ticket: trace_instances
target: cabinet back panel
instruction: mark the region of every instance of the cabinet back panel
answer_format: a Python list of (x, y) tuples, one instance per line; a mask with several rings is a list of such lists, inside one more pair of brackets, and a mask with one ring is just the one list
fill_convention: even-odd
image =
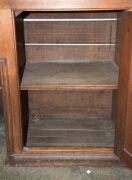
[(100, 108), (31, 108), (29, 111), (30, 117), (32, 118), (36, 118), (36, 120), (39, 120), (40, 117), (68, 117), (73, 116), (77, 117), (80, 116), (84, 116), (82, 115), (89, 117), (95, 117), (99, 119), (111, 119), (112, 110), (110, 109), (104, 108), (106, 109)]
[(79, 43), (77, 44), (88, 43), (109, 43), (107, 44), (115, 43), (116, 31), (116, 21), (103, 21), (83, 22), (85, 21), (77, 22), (70, 22), (65, 21), (67, 22), (25, 22), (25, 42), (28, 43), (42, 43), (53, 44), (57, 43), (57, 44), (61, 43), (64, 44), (69, 43), (67, 44), (72, 44)]
[[(36, 61), (40, 62), (45, 61), (67, 61), (67, 62), (74, 61), (76, 62), (81, 61), (101, 61), (110, 60), (114, 60), (115, 52), (115, 46), (93, 46), (54, 46), (55, 45), (49, 46), (35, 46), (29, 45), (31, 46), (26, 46), (26, 53), (27, 61)], [(59, 57), (58, 55), (59, 53)]]
[(69, 115), (85, 115), (83, 114), (94, 117), (109, 118), (111, 117), (112, 96), (112, 92), (110, 91), (87, 91), (89, 92), (83, 91), (77, 91), (79, 92), (71, 91), (30, 91), (29, 94), (29, 107), (31, 114), (37, 115), (38, 114), (46, 116), (50, 116), (54, 115), (58, 116)]

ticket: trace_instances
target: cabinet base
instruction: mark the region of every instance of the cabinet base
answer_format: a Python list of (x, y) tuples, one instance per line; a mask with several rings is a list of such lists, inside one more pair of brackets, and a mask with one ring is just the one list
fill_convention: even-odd
[(49, 154), (45, 153), (47, 154), (13, 154), (9, 156), (7, 156), (6, 163), (7, 165), (14, 166), (101, 166), (99, 167), (118, 165), (120, 164), (120, 160), (113, 154), (104, 155), (100, 154), (80, 154), (76, 153), (72, 154)]

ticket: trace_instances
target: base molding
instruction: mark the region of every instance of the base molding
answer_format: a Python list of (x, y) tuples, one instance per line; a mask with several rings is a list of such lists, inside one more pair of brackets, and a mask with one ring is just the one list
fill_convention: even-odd
[(45, 153), (41, 154), (22, 153), (20, 154), (13, 154), (9, 156), (7, 156), (6, 163), (7, 165), (12, 166), (32, 166), (30, 167), (37, 166), (77, 166), (103, 166), (101, 167), (108, 166), (119, 165), (120, 163), (120, 161), (118, 157), (113, 154), (109, 154), (105, 155), (101, 154), (82, 154), (76, 153), (72, 154), (64, 153), (57, 154), (59, 153), (49, 154)]

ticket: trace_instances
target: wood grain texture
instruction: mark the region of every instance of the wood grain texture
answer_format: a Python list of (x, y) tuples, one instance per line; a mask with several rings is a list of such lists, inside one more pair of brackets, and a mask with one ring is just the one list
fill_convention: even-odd
[(132, 79), (131, 81), (132, 75), (132, 53), (131, 55), (132, 47), (132, 24), (131, 20), (132, 16), (132, 12), (130, 11), (126, 12), (125, 12), (120, 15), (120, 21), (119, 28), (120, 26), (119, 37), (119, 41), (118, 43), (120, 44), (119, 49), (119, 56), (118, 54), (120, 64), (119, 79), (119, 88), (117, 92), (117, 101), (116, 122), (116, 134), (115, 138), (116, 140), (115, 153), (122, 159), (131, 167), (132, 167), (132, 143), (131, 139), (132, 135), (132, 110), (131, 112), (132, 104)]
[[(112, 39), (113, 43), (115, 42), (116, 38), (116, 21), (97, 22), (93, 20), (93, 22), (65, 22), (49, 22), (49, 30), (46, 22), (42, 22), (41, 23), (41, 19), (62, 18), (67, 19), (83, 18), (84, 20), (87, 18), (98, 18), (96, 19), (105, 18), (117, 18), (117, 12), (68, 12), (70, 13), (64, 12), (56, 13), (50, 12), (45, 12), (41, 13), (33, 12), (24, 14), (23, 15), (25, 20), (32, 18), (30, 22), (25, 22), (25, 34), (27, 38), (32, 38), (29, 42), (38, 43), (43, 42), (43, 39), (49, 37), (50, 43), (53, 39), (53, 43), (60, 41), (65, 41), (61, 34), (64, 33), (65, 40), (71, 43), (71, 39), (77, 39), (77, 43), (81, 41), (83, 43), (82, 39), (83, 35), (87, 42), (94, 43), (112, 43), (111, 40), (109, 42), (108, 39)], [(57, 115), (61, 116), (68, 115), (66, 116), (84, 114), (89, 116), (107, 118), (111, 118), (111, 104), (112, 106), (111, 98), (106, 98), (106, 100), (103, 107), (101, 107), (103, 99), (99, 100), (98, 101), (99, 97), (105, 97), (105, 91), (97, 95), (92, 93), (88, 95), (88, 93), (84, 95), (84, 93), (74, 93), (68, 92), (64, 93), (59, 91), (58, 93), (52, 92), (47, 93), (42, 91), (34, 92), (29, 92), (29, 106), (30, 116), (35, 115), (36, 119), (41, 115), (57, 116)], [(66, 46), (30, 46), (26, 46), (26, 57), (27, 61), (42, 62), (42, 61), (47, 62), (47, 61), (54, 62), (78, 62), (101, 61), (114, 60), (115, 56), (115, 46), (72, 46), (74, 45)], [(39, 22), (31, 22), (38, 17), (40, 20)], [(73, 36), (72, 38), (69, 35), (69, 26)], [(89, 30), (87, 34), (84, 34), (84, 31), (88, 29)], [(79, 27), (76, 34), (76, 28), (75, 24)], [(33, 29), (35, 23), (38, 29)], [(106, 30), (106, 24), (109, 27)], [(82, 24), (87, 25), (85, 28)], [(94, 100), (95, 104), (91, 104)], [(96, 32), (93, 30), (96, 29)], [(79, 31), (80, 37), (78, 34)], [(54, 30), (54, 32), (51, 31)]]
[[(90, 46), (90, 44), (102, 44), (102, 43), (107, 44), (116, 43), (116, 30), (117, 20), (113, 21), (112, 19), (117, 17), (117, 12), (104, 11), (104, 12), (80, 12), (50, 12), (39, 12), (23, 13), (24, 20), (32, 20), (24, 22), (25, 26), (25, 42), (30, 44), (26, 46), (26, 57), (28, 61), (44, 61), (42, 60), (51, 61), (57, 60), (64, 61), (62, 60), (77, 61), (82, 60), (86, 61), (101, 60), (115, 60), (115, 46), (106, 45), (98, 45)], [(84, 19), (84, 21), (71, 22), (66, 21), (58, 22), (57, 19), (65, 19)], [(82, 44), (89, 44), (85, 46), (77, 45), (79, 46), (71, 45), (70, 46), (62, 45), (56, 46), (51, 44), (58, 44), (60, 43), (65, 44)], [(48, 46), (48, 45), (41, 46), (43, 45), (36, 46), (38, 45), (32, 45), (29, 43), (47, 43), (52, 45)], [(55, 19), (57, 20), (54, 22), (40, 22), (45, 19), (48, 20)], [(109, 18), (112, 20), (105, 21), (102, 19), (106, 19)], [(36, 22), (33, 21), (38, 18), (40, 19)], [(99, 19), (100, 21), (93, 20), (95, 18)], [(92, 21), (85, 21), (86, 18)]]
[[(76, 153), (66, 154), (60, 153), (53, 155), (52, 153), (48, 156), (44, 154), (43, 155), (37, 154), (22, 154), (21, 118), (19, 86), (18, 69), (16, 58), (16, 46), (15, 39), (14, 20), (14, 16), (11, 10), (17, 9), (20, 10), (48, 10), (46, 11), (53, 10), (66, 10), (70, 11), (73, 10), (91, 10), (112, 9), (110, 10), (120, 9), (124, 10), (125, 9), (132, 8), (132, 0), (119, 0), (115, 1), (107, 0), (87, 0), (89, 1), (81, 0), (76, 1), (74, 0), (59, 0), (55, 1), (51, 0), (42, 0), (38, 1), (32, 0), (9, 0), (11, 1), (2, 0), (0, 3), (0, 22), (1, 26), (0, 33), (1, 36), (0, 41), (0, 57), (7, 59), (7, 66), (2, 71), (6, 90), (4, 94), (6, 97), (7, 106), (5, 110), (7, 114), (7, 131), (8, 129), (7, 137), (9, 138), (8, 145), (8, 155), (11, 154), (11, 156), (8, 156), (8, 161), (12, 164), (18, 164), (43, 165), (49, 165), (53, 164), (64, 165), (93, 165), (109, 163), (118, 159), (111, 153), (98, 154), (97, 152), (92, 154), (82, 154)], [(131, 73), (131, 36), (132, 32), (131, 27), (132, 27), (131, 20), (131, 12), (128, 12), (128, 14), (123, 15), (120, 36), (121, 48), (119, 51), (120, 64), (119, 87), (118, 95), (117, 100), (117, 116), (116, 132), (117, 130), (116, 139), (116, 148), (115, 152), (120, 157), (132, 167), (132, 163), (131, 140), (130, 138), (131, 134), (131, 116), (132, 118), (131, 109), (132, 96)], [(2, 8), (7, 8), (6, 10), (2, 10)]]
[(40, 116), (50, 116), (54, 117), (61, 116), (61, 117), (75, 115), (75, 116), (82, 115), (101, 118), (103, 119), (107, 119), (111, 118), (112, 110), (112, 91), (105, 91), (101, 90), (103, 91), (30, 91), (28, 92), (29, 104), (29, 108), (30, 116), (35, 116), (37, 120)]
[(83, 44), (88, 43), (92, 44), (96, 43), (103, 44), (103, 43), (110, 44), (115, 43), (116, 37), (116, 21), (112, 21), (88, 22), (82, 22), (84, 21), (78, 22), (72, 22), (68, 21), (70, 22), (25, 22), (25, 42), (28, 43), (42, 43), (47, 44), (45, 43), (53, 44), (51, 43), (60, 44), (66, 44), (64, 43), (71, 44)]
[(9, 87), (7, 75), (7, 63), (5, 59), (1, 59), (0, 64), (0, 73), (1, 77), (2, 89), (2, 98), (3, 102), (4, 116), (5, 127), (6, 135), (7, 151), (8, 155), (12, 153), (13, 149), (13, 140), (12, 142), (13, 136), (12, 129), (11, 116), (10, 112), (11, 112), (9, 101), (9, 93), (8, 91)]
[(24, 73), (23, 78), (21, 85), (21, 89), (26, 90), (53, 89), (60, 88), (58, 89), (63, 89), (68, 88), (66, 89), (83, 88), (81, 89), (86, 88), (88, 89), (93, 87), (94, 88), (112, 89), (116, 89), (117, 87), (118, 73), (118, 68), (115, 64), (115, 63), (111, 61), (112, 62), (107, 61), (109, 62), (100, 62), (80, 63), (27, 63)]
[[(101, 45), (93, 46), (73, 46), (75, 45), (66, 46), (62, 45), (62, 46), (41, 46), (34, 46), (30, 45), (25, 47), (26, 49), (26, 57), (27, 61), (32, 61), (37, 62), (48, 61), (52, 62), (56, 61), (63, 62), (63, 61), (70, 62), (77, 62), (81, 61), (82, 62), (96, 61), (100, 61), (114, 60), (115, 58), (115, 46), (99, 46)], [(58, 55), (59, 53), (59, 57)]]
[(110, 109), (104, 108), (106, 109), (100, 108), (53, 108), (47, 107), (49, 108), (30, 108), (29, 112), (30, 114), (30, 116), (34, 116), (37, 120), (39, 117), (40, 116), (50, 116), (54, 117), (61, 116), (61, 117), (68, 116), (73, 116), (71, 115), (78, 116), (83, 115), (87, 116), (96, 117), (104, 119), (111, 118), (112, 110)]
[[(61, 152), (60, 151), (56, 153), (53, 154), (53, 152), (49, 153), (50, 154), (44, 153), (33, 153), (33, 151), (29, 150), (32, 148), (28, 148), (28, 150), (24, 153), (18, 154), (14, 154), (7, 159), (6, 164), (13, 166), (55, 166), (99, 166), (104, 167), (116, 165), (119, 165), (119, 160), (114, 154), (112, 151), (109, 151), (109, 148), (106, 148), (105, 149), (105, 153), (103, 149), (102, 151), (103, 153), (96, 151), (96, 153), (88, 153), (88, 150), (86, 154), (85, 152), (78, 153), (72, 152), (74, 153), (64, 153), (63, 148)], [(107, 149), (108, 149), (108, 151), (106, 150)]]
[(100, 91), (96, 91), (92, 90), (93, 91), (29, 91), (29, 100), (31, 104), (28, 106), (31, 108), (54, 108), (109, 108), (110, 110), (112, 103), (112, 91), (104, 90)]
[(8, 9), (9, 10), (1, 10), (0, 8), (0, 15), (1, 13), (0, 20), (1, 27), (0, 30), (0, 37), (2, 37), (0, 41), (0, 57), (2, 57), (5, 59), (7, 59), (6, 64), (4, 68), (4, 74), (2, 75), (4, 79), (4, 87), (5, 104), (4, 108), (5, 114), (5, 118), (7, 129), (7, 146), (8, 154), (10, 154), (13, 152), (19, 152), (22, 150), (21, 123), (21, 116), (20, 103), (19, 84), (18, 71), (17, 67), (16, 46), (15, 36), (14, 21), (14, 15), (12, 11)]
[(104, 147), (113, 147), (114, 137), (114, 122), (111, 120), (106, 120), (108, 119), (103, 120), (95, 118), (81, 117), (76, 117), (74, 116), (69, 118), (65, 117), (61, 118), (58, 117), (54, 118), (49, 117), (51, 118), (42, 117), (38, 120), (32, 118), (29, 122), (28, 134), (27, 143), (28, 146), (73, 146)]
[(24, 147), (23, 151), (25, 154), (28, 153), (41, 153), (39, 154), (46, 153), (61, 153), (63, 151), (64, 153), (68, 152), (66, 153), (76, 153), (74, 152), (83, 153), (90, 153), (97, 154), (95, 153), (100, 154), (108, 154), (106, 155), (110, 154), (108, 155), (112, 154), (111, 155), (114, 153), (113, 148), (96, 147)]
[(20, 10), (58, 10), (93, 10), (98, 9), (96, 10), (105, 9), (103, 10), (109, 9), (113, 10), (118, 9), (127, 9), (132, 7), (132, 3), (131, 0), (115, 0), (117, 1), (111, 0), (90, 0), (77, 0), (79, 1), (73, 0), (55, 0), (57, 1), (51, 0), (41, 0), (37, 1), (33, 0), (22, 0), (24, 1), (18, 0), (9, 0), (11, 1), (2, 0), (0, 3), (0, 8), (8, 8)]

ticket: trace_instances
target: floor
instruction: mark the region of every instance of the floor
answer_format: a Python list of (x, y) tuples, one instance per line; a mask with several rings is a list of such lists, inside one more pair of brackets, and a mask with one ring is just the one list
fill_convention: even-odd
[(107, 167), (103, 168), (91, 167), (38, 167), (32, 168), (28, 167), (8, 167), (4, 165), (5, 153), (6, 152), (5, 145), (4, 128), (2, 123), (0, 123), (0, 180), (132, 180), (132, 170), (131, 170), (124, 166), (118, 167)]

